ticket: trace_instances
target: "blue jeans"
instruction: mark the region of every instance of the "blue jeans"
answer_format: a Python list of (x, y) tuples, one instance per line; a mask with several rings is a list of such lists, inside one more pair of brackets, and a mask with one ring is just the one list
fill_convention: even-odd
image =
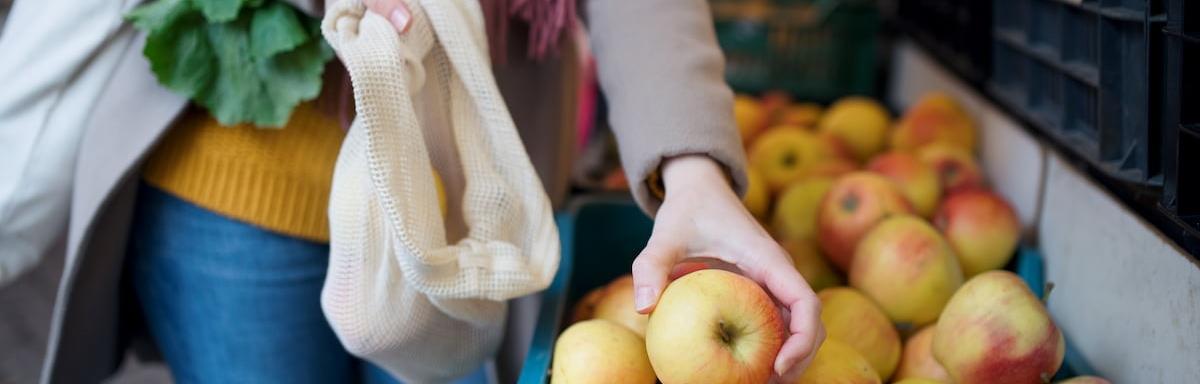
[[(271, 232), (212, 213), (145, 184), (140, 188), (125, 270), (142, 307), (151, 334), (178, 383), (400, 383), (382, 370), (345, 352), (325, 318), (318, 302), (328, 263), (328, 246)], [(487, 383), (483, 369), (459, 382), (464, 383)]]

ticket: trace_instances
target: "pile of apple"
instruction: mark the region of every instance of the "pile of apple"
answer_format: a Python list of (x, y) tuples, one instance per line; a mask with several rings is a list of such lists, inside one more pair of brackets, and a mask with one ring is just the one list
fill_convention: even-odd
[[(826, 108), (810, 103), (794, 103), (774, 92), (760, 99), (738, 96), (734, 114), (750, 160), (745, 206), (772, 232), (821, 301), (826, 338), (798, 383), (1047, 383), (1061, 366), (1065, 347), (1063, 337), (1042, 303), (1017, 275), (1001, 270), (1015, 253), (1022, 228), (1014, 210), (1004, 198), (989, 190), (975, 156), (976, 134), (973, 120), (957, 102), (941, 92), (925, 95), (894, 122), (888, 111), (873, 99), (847, 96)], [(670, 283), (650, 316), (635, 313), (632, 279), (628, 275), (590, 293), (577, 303), (571, 322), (556, 343), (550, 380), (563, 383), (764, 383), (771, 379), (775, 357), (785, 338), (787, 326), (775, 303), (759, 285), (737, 274), (714, 268), (686, 274)], [(1078, 377), (1069, 383), (1108, 383), (1099, 377)]]

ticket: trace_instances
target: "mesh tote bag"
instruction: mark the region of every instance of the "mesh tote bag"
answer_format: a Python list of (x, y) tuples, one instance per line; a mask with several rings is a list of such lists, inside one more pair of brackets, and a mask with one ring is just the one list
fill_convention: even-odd
[[(357, 116), (346, 137), (336, 165), (329, 208), (331, 231), (331, 260), (321, 299), (322, 307), (337, 336), (350, 352), (373, 362), (403, 380), (414, 382), (442, 382), (471, 372), (495, 352), (503, 335), (506, 300), (541, 290), (550, 284), (559, 262), (559, 242), (548, 199), (526, 153), (493, 78), (487, 56), (482, 13), (476, 0), (409, 0), (413, 18), (405, 34), (398, 34), (384, 17), (367, 12), (360, 0), (342, 0), (330, 6), (321, 29), (351, 74)], [(449, 226), (439, 207), (433, 170), (436, 164), (444, 175), (461, 176), (462, 183), (447, 182), (451, 196), (461, 196)], [(446, 231), (459, 223), (459, 240), (449, 244)]]

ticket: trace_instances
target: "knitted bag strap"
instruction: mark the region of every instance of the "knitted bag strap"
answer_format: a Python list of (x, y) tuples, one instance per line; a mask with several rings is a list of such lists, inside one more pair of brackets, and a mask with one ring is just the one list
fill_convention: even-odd
[[(400, 36), (383, 17), (366, 11), (360, 0), (342, 0), (328, 10), (322, 26), (323, 33), (344, 62), (352, 80), (357, 116), (351, 130), (363, 129), (371, 197), (378, 199), (383, 220), (374, 220), (374, 225), (385, 225), (394, 255), (407, 285), (433, 298), (504, 300), (533, 292), (548, 286), (558, 266), (559, 245), (550, 203), (534, 170), (494, 80), (486, 54), (481, 12), (475, 0), (413, 0), (409, 2), (413, 16), (409, 30)], [(449, 91), (448, 116), (465, 183), (461, 204), (468, 235), (456, 244), (447, 244), (443, 220), (438, 205), (429, 152), (412, 99), (427, 81), (445, 81)], [(436, 59), (431, 68), (424, 68), (429, 57)], [(430, 52), (440, 48), (446, 54), (430, 56)]]

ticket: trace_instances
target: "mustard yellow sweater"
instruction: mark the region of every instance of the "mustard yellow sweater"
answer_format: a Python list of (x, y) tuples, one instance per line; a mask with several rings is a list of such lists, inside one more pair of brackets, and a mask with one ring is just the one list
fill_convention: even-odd
[(248, 125), (222, 126), (204, 110), (192, 109), (176, 124), (150, 155), (143, 171), (143, 179), (149, 184), (216, 213), (276, 232), (313, 241), (327, 242), (329, 238), (327, 207), (334, 165), (344, 134), (337, 121), (316, 109), (312, 102), (298, 105), (284, 129), (261, 129)]

